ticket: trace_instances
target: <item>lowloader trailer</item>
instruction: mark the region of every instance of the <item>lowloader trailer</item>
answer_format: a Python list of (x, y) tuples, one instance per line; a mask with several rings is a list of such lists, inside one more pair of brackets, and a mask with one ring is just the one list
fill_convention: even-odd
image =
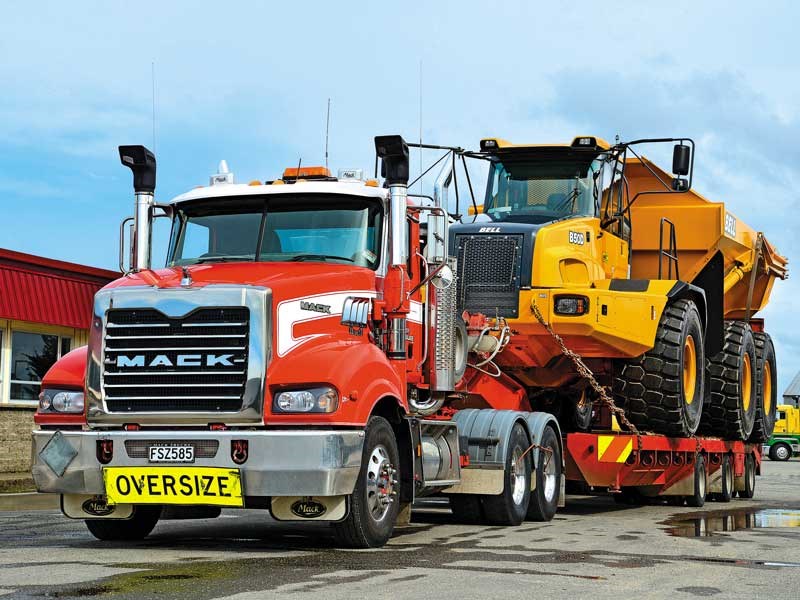
[[(90, 532), (102, 541), (146, 538), (160, 519), (214, 517), (224, 508), (261, 508), (278, 520), (317, 521), (330, 526), (339, 545), (369, 548), (385, 544), (416, 498), (445, 494), (457, 518), (503, 525), (553, 518), (569, 480), (613, 492), (621, 500), (661, 495), (697, 505), (711, 493), (725, 501), (734, 491), (751, 496), (760, 460), (759, 445), (686, 435), (647, 430), (636, 414), (658, 415), (622, 398), (648, 402), (659, 392), (671, 403), (676, 383), (699, 405), (705, 403), (701, 362), (709, 317), (693, 320), (694, 348), (668, 334), (654, 345), (656, 331), (677, 302), (686, 309), (703, 294), (677, 278), (643, 284), (629, 278), (625, 209), (604, 219), (599, 212), (631, 178), (622, 177), (619, 145), (608, 187), (567, 161), (544, 179), (566, 178), (573, 187), (542, 210), (543, 223), (516, 222), (514, 203), (522, 188), (499, 202), (499, 217), (473, 232), (447, 212), (456, 159), (472, 154), (491, 160), (492, 154), (449, 149), (430, 198), (409, 194), (409, 147), (399, 135), (374, 139), (384, 181), (366, 180), (358, 170), (343, 170), (337, 178), (321, 167), (287, 169), (280, 179), (237, 184), (224, 161), (209, 183), (163, 204), (155, 202), (156, 157), (143, 146), (120, 146), (121, 163), (134, 172), (135, 214), (121, 226), (120, 266), (125, 275), (96, 294), (88, 346), (67, 353), (44, 377), (32, 443), (34, 481), (39, 492), (59, 494), (64, 515), (85, 521)], [(643, 370), (649, 394), (636, 396), (634, 362), (664, 341), (676, 346), (659, 388)], [(173, 223), (165, 269), (151, 267), (152, 221), (163, 216)], [(630, 384), (611, 397), (605, 390), (620, 371)], [(767, 245), (763, 266), (781, 263)], [(753, 390), (764, 370), (753, 357)], [(129, 249), (121, 242), (129, 220), (133, 226)], [(679, 174), (689, 155), (680, 149)], [(499, 179), (500, 187), (524, 177)]]

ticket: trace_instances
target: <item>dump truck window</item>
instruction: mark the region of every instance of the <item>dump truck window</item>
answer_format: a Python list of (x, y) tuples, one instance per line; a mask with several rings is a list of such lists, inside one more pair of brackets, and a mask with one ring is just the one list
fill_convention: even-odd
[(573, 216), (594, 216), (596, 212), (595, 181), (593, 175), (600, 166), (599, 160), (591, 164), (566, 161), (515, 160), (506, 162), (500, 161), (493, 162), (490, 171), (485, 202), (486, 212), (492, 219), (537, 223), (542, 223)]

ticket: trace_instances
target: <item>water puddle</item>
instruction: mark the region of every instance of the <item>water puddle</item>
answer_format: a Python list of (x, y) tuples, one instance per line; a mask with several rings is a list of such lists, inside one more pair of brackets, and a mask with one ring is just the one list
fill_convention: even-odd
[(691, 514), (677, 516), (664, 522), (667, 526), (666, 531), (669, 535), (681, 537), (704, 537), (742, 530), (765, 528), (800, 528), (800, 510), (786, 509), (738, 509), (736, 510), (725, 510)]

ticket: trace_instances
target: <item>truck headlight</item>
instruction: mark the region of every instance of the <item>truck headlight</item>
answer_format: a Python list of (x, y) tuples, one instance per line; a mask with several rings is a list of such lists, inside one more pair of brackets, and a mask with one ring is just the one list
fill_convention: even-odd
[(274, 401), (274, 408), (277, 412), (292, 413), (333, 413), (338, 407), (338, 393), (332, 387), (321, 387), (301, 390), (288, 390), (278, 393)]
[(84, 409), (84, 393), (76, 391), (52, 389), (44, 389), (40, 395), (39, 404), (40, 408), (40, 412), (52, 411), (64, 413), (83, 413)]
[(578, 316), (588, 313), (589, 309), (589, 299), (584, 296), (560, 295), (555, 297), (554, 308), (554, 313), (561, 315)]

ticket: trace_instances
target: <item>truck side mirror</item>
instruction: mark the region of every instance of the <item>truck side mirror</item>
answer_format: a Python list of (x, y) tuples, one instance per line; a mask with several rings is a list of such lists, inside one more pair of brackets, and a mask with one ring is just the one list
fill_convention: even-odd
[(691, 152), (690, 147), (681, 143), (674, 146), (672, 172), (678, 176), (686, 176), (689, 174), (691, 157)]

